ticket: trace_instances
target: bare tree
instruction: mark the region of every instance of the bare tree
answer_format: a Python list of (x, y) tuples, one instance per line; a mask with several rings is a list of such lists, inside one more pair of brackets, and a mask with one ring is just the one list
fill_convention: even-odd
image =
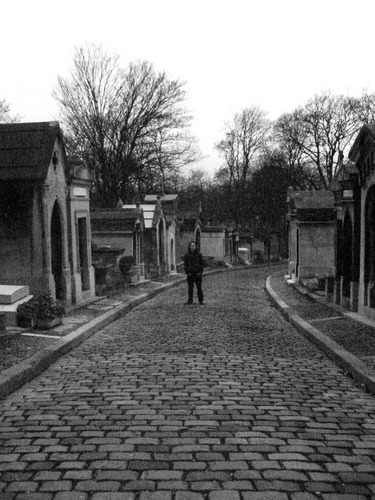
[(4, 100), (0, 100), (0, 123), (12, 123), (20, 121), (18, 116), (12, 116), (10, 112), (10, 107), (6, 100), (2, 99)]
[(230, 199), (228, 202), (231, 207), (232, 218), (238, 224), (246, 218), (247, 209), (244, 196), (246, 188), (252, 169), (256, 167), (255, 159), (265, 147), (267, 139), (271, 126), (266, 113), (257, 106), (253, 106), (235, 114), (233, 121), (225, 125), (225, 137), (219, 142), (215, 146), (219, 153), (224, 158), (224, 163), (217, 175), (221, 180), (228, 183), (228, 188)]
[(285, 113), (278, 118), (274, 124), (274, 129), (273, 140), (278, 144), (278, 149), (284, 158), (286, 163), (291, 184), (295, 188), (306, 188), (312, 186), (317, 189), (320, 183), (320, 179), (308, 158), (304, 152), (303, 146), (305, 139), (306, 130), (303, 125), (302, 113), (302, 109), (298, 109), (290, 113)]
[(363, 90), (360, 98), (353, 98), (352, 101), (353, 112), (355, 113), (358, 118), (359, 122), (363, 124), (375, 123), (375, 93), (370, 94), (365, 90)]
[(372, 119), (375, 115), (375, 98), (364, 94), (361, 99), (340, 95), (336, 96), (328, 92), (323, 92), (308, 100), (305, 106), (297, 109), (291, 113), (283, 115), (276, 123), (275, 128), (278, 141), (281, 149), (287, 152), (289, 161), (293, 164), (295, 169), (310, 167), (310, 173), (316, 174), (309, 177), (310, 182), (317, 187), (329, 188), (337, 171), (340, 153), (345, 151), (348, 147), (364, 121)]
[(118, 198), (127, 199), (141, 189), (143, 176), (147, 170), (162, 170), (164, 177), (167, 171), (179, 169), (185, 164), (196, 159), (194, 148), (194, 139), (188, 134), (191, 118), (184, 106), (186, 96), (183, 82), (168, 79), (165, 72), (157, 73), (150, 62), (138, 62), (129, 64), (127, 68), (120, 67), (118, 57), (107, 53), (100, 47), (92, 45), (76, 50), (72, 70), (69, 78), (58, 77), (58, 85), (53, 94), (59, 103), (62, 120), (68, 133), (68, 146), (81, 154), (96, 174), (95, 194), (97, 203), (103, 206), (112, 206)]
[(246, 181), (249, 175), (251, 169), (252, 161), (260, 151), (264, 148), (267, 136), (271, 126), (270, 122), (266, 119), (267, 113), (256, 106), (253, 106), (235, 114), (233, 121), (225, 125), (225, 138), (216, 144), (216, 148), (224, 159), (223, 169), (226, 170), (231, 181), (240, 182)]
[[(159, 129), (155, 131), (151, 131), (147, 139), (141, 145), (143, 151), (137, 150), (137, 156), (142, 159), (143, 168), (139, 169), (137, 180), (140, 192), (144, 191), (145, 193), (156, 188), (160, 191), (167, 192), (174, 185), (176, 177), (189, 164), (196, 161), (201, 156), (195, 141), (186, 129)], [(154, 180), (154, 186), (149, 188), (144, 182), (145, 174), (150, 180), (149, 172)]]
[(325, 188), (330, 187), (338, 166), (338, 159), (339, 153), (345, 149), (351, 141), (358, 128), (358, 121), (353, 113), (350, 98), (343, 96), (333, 96), (331, 93), (327, 92), (315, 96), (308, 101), (302, 116), (302, 122), (304, 130), (305, 138), (302, 145), (305, 154), (310, 158), (317, 168), (319, 176)]

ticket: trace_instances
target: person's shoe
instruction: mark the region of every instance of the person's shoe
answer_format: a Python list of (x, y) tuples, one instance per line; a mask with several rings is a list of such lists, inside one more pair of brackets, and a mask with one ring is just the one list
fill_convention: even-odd
[(188, 301), (184, 304), (187, 305), (191, 305), (194, 303), (192, 301)]
[(203, 302), (199, 302), (200, 305), (204, 305), (206, 304), (202, 301)]

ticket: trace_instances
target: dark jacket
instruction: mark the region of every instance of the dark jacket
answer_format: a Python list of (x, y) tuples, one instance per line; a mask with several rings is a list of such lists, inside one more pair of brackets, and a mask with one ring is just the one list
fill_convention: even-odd
[(201, 253), (197, 250), (193, 251), (195, 252), (188, 251), (184, 258), (184, 268), (186, 273), (189, 274), (195, 275), (202, 274), (204, 266), (203, 265), (203, 257)]

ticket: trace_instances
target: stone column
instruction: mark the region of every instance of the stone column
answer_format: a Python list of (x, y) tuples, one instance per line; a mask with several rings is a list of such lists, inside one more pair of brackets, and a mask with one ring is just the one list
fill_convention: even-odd
[(55, 287), (55, 282), (54, 277), (52, 273), (51, 254), (51, 241), (49, 209), (48, 199), (49, 189), (49, 185), (44, 183), (41, 190), (42, 200), (42, 242), (43, 264), (43, 285), (46, 290), (50, 290), (53, 297), (56, 298)]

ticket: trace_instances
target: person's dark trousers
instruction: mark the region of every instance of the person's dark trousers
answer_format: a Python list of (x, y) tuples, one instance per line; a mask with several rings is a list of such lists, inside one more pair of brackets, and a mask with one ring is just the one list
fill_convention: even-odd
[(195, 284), (197, 288), (198, 301), (203, 304), (203, 300), (202, 281), (202, 275), (188, 275), (187, 279), (188, 283), (188, 303), (193, 303), (194, 285)]

